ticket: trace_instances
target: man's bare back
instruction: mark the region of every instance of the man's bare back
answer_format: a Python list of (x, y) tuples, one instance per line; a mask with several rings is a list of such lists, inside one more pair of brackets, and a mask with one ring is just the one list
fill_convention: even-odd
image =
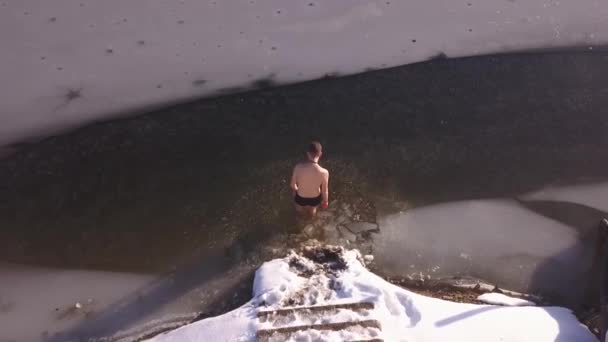
[(328, 179), (329, 173), (326, 169), (322, 168), (318, 163), (308, 161), (297, 164), (294, 169), (294, 173), (296, 188), (296, 193), (300, 196), (306, 198), (315, 198), (322, 194)]
[(294, 168), (291, 181), (291, 188), (293, 192), (296, 209), (298, 212), (307, 214), (310, 216), (315, 216), (318, 205), (326, 209), (329, 200), (328, 196), (329, 192), (328, 190), (329, 172), (318, 164), (318, 162), (322, 154), (320, 142), (312, 142), (309, 147), (307, 154), (308, 160), (297, 164)]

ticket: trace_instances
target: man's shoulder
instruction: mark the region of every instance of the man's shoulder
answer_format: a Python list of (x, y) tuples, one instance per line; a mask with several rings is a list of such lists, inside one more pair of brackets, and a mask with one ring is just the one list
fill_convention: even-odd
[(329, 171), (327, 169), (320, 166), (319, 167), (320, 172), (324, 175), (329, 175)]
[(306, 163), (302, 162), (297, 162), (299, 163), (295, 164), (294, 169), (293, 167), (294, 172), (305, 172), (306, 167)]

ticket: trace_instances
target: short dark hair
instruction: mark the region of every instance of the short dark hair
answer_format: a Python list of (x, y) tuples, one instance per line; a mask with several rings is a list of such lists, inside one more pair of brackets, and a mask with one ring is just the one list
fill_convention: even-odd
[(309, 144), (307, 152), (311, 154), (312, 155), (317, 156), (321, 154), (322, 152), (322, 146), (320, 142), (316, 141), (313, 141)]

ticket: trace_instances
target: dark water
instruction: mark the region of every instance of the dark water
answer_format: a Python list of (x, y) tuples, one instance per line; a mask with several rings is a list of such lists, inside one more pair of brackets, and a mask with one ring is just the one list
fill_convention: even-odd
[[(372, 251), (375, 237), (384, 229), (373, 224), (383, 215), (444, 202), (484, 198), (509, 198), (550, 185), (570, 185), (605, 181), (608, 162), (608, 124), (605, 118), (608, 105), (608, 54), (579, 52), (481, 57), (435, 61), (346, 77), (197, 101), (132, 118), (93, 125), (22, 148), (18, 153), (0, 161), (0, 261), (59, 267), (177, 274), (175, 285), (167, 286), (167, 301), (210, 280), (222, 278), (233, 268), (249, 275), (263, 260), (284, 255), (286, 249), (312, 237), (342, 243)], [(310, 139), (323, 141), (325, 153), (322, 162), (331, 172), (330, 182), (332, 209), (316, 226), (331, 224), (331, 230), (309, 227), (295, 221), (288, 185), (291, 169)], [(338, 226), (344, 221), (367, 221), (374, 230), (354, 237)], [(231, 282), (214, 286), (226, 291), (250, 282), (234, 275)], [(602, 212), (592, 212), (577, 229), (588, 231)], [(152, 297), (145, 311), (159, 304)], [(104, 321), (92, 329), (102, 330)]]

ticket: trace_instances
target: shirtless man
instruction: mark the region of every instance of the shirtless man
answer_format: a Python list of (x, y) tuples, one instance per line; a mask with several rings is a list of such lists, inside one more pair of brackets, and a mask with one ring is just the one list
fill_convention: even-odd
[(328, 186), (329, 172), (318, 164), (319, 160), (322, 155), (322, 145), (318, 142), (313, 140), (308, 147), (307, 156), (307, 160), (296, 165), (294, 168), (291, 181), (291, 188), (293, 192), (296, 210), (300, 215), (304, 215), (313, 218), (316, 214), (317, 209), (320, 205), (324, 209), (328, 207)]

